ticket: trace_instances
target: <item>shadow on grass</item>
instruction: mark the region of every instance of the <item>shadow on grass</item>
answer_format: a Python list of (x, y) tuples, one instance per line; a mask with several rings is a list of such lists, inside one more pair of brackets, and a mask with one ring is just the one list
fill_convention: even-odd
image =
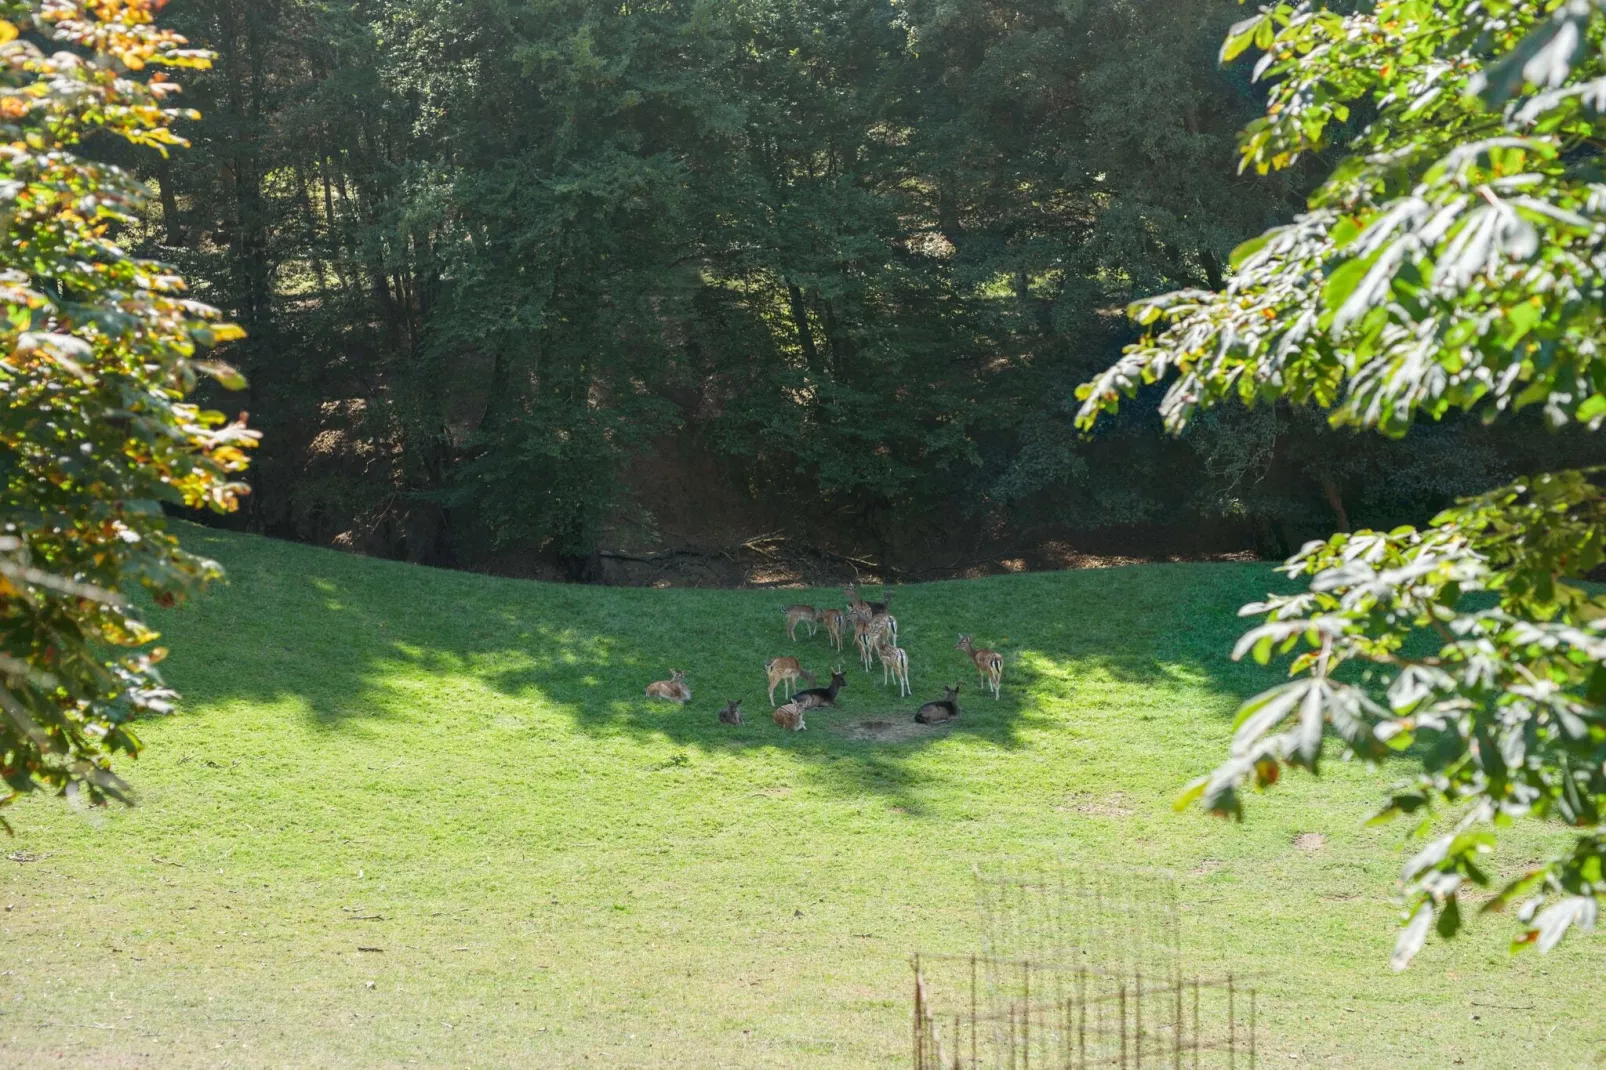
[[(1270, 679), (1265, 669), (1231, 663), (1226, 655), (1242, 626), (1234, 610), (1280, 582), (1268, 567), (1242, 565), (1164, 565), (947, 582), (900, 588), (895, 603), (915, 694), (907, 700), (860, 667), (851, 644), (838, 656), (821, 634), (792, 643), (783, 632), (782, 606), (798, 601), (839, 604), (840, 591), (774, 592), (605, 588), (529, 583), (358, 558), (286, 543), (185, 527), (186, 544), (225, 563), (232, 582), (182, 610), (154, 618), (176, 650), (169, 674), (191, 702), (296, 700), (319, 729), (336, 733), (415, 717), (456, 718), (465, 729), (511, 715), (535, 733), (556, 713), (593, 738), (622, 737), (714, 751), (771, 746), (813, 767), (821, 781), (843, 791), (899, 796), (907, 803), (922, 774), (910, 758), (965, 736), (1007, 752), (1038, 731), (1075, 732), (1078, 704), (1113, 685), (1152, 691), (1184, 690), (1218, 696), (1223, 715)], [(770, 722), (762, 663), (778, 654), (795, 654), (824, 681), (834, 663), (842, 663), (849, 678), (837, 710), (816, 712), (806, 733), (784, 733)], [(865, 720), (910, 722), (916, 707), (960, 681), (964, 715), (950, 727), (889, 742), (857, 738), (847, 728)], [(1007, 654), (1002, 699), (980, 693), (976, 673), (954, 643), (960, 631)], [(696, 698), (684, 708), (645, 699), (642, 688), (673, 668), (686, 669)], [(717, 723), (716, 710), (735, 697), (743, 699), (748, 724), (736, 729)]]

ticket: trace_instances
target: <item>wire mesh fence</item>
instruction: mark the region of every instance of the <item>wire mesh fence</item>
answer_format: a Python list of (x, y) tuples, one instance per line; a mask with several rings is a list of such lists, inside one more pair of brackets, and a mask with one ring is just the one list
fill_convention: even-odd
[(1115, 871), (1058, 865), (995, 874), (977, 873), (978, 898), (985, 925), (986, 950), (970, 955), (915, 955), (913, 1047), (916, 1070), (1052, 1067), (1189, 1068), (1253, 1068), (1258, 1060), (1258, 992), (1241, 977), (1209, 973), (1186, 961), (1181, 945), (1180, 900), (1174, 876), (1158, 871)]

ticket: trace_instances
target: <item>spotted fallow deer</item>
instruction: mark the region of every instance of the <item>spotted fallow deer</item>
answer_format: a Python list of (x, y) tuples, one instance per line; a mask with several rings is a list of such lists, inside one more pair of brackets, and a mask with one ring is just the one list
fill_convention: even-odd
[(692, 693), (685, 681), (685, 671), (672, 668), (670, 679), (653, 682), (646, 686), (645, 693), (647, 697), (661, 698), (681, 703), (691, 701)]
[(784, 695), (789, 698), (796, 689), (797, 682), (800, 677), (807, 678), (811, 685), (816, 682), (813, 674), (802, 668), (797, 658), (788, 656), (771, 658), (765, 662), (765, 670), (768, 678), (769, 690), (769, 699), (774, 707), (774, 691), (778, 685), (786, 684)]
[(998, 699), (1004, 667), (1004, 660), (1001, 654), (991, 649), (974, 647), (971, 635), (960, 635), (956, 648), (966, 653), (973, 663), (979, 673), (983, 687), (992, 691), (996, 700)]
[(814, 635), (816, 631), (815, 625), (819, 618), (819, 610), (810, 605), (797, 604), (789, 606), (784, 609), (787, 633), (792, 640), (796, 641), (796, 630), (799, 624), (804, 624), (808, 626), (810, 636)]

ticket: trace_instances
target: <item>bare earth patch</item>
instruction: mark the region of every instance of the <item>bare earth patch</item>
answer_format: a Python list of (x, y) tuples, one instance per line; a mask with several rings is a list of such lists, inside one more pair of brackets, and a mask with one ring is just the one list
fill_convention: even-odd
[(1305, 852), (1316, 852), (1326, 845), (1326, 836), (1319, 833), (1302, 833), (1295, 836), (1293, 842), (1295, 847)]
[(1095, 798), (1091, 792), (1077, 792), (1067, 797), (1065, 803), (1054, 808), (1058, 812), (1075, 812), (1091, 816), (1110, 817), (1121, 817), (1130, 816), (1136, 811), (1125, 804), (1124, 793), (1116, 792), (1104, 798)]
[(913, 721), (912, 717), (898, 719), (882, 718), (870, 719), (844, 724), (837, 730), (852, 739), (886, 743), (898, 743), (931, 736), (938, 733), (943, 726), (926, 726)]

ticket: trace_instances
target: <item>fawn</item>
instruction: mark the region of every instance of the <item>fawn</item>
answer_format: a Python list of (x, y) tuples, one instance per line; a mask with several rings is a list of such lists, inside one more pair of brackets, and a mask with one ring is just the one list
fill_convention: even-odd
[(832, 608), (821, 609), (820, 618), (834, 647), (839, 653), (842, 651), (846, 626), (846, 620), (842, 611)]
[(653, 682), (646, 687), (645, 692), (647, 697), (661, 698), (681, 703), (691, 701), (692, 693), (685, 681), (685, 671), (672, 668), (670, 679)]
[(734, 700), (718, 713), (718, 719), (721, 724), (738, 725), (744, 724), (740, 708), (742, 700)]
[(789, 606), (784, 610), (786, 621), (786, 627), (789, 637), (796, 641), (796, 628), (801, 623), (807, 624), (810, 636), (814, 635), (816, 631), (815, 624), (820, 615), (818, 610), (813, 606), (801, 604)]
[(785, 729), (796, 731), (806, 730), (803, 713), (805, 708), (794, 701), (776, 708), (772, 712), (772, 717), (776, 724)]
[(908, 661), (907, 652), (902, 648), (897, 646), (895, 640), (891, 643), (882, 642), (878, 644), (876, 650), (883, 667), (883, 685), (888, 682), (889, 674), (900, 685), (900, 698), (912, 694), (908, 678)]
[(943, 700), (929, 702), (922, 705), (915, 715), (915, 722), (922, 724), (936, 724), (958, 718), (960, 711), (958, 699), (960, 684), (956, 683), (952, 688), (945, 687), (945, 696)]
[(837, 694), (847, 683), (840, 665), (833, 670), (829, 686), (824, 688), (816, 687), (799, 691), (792, 696), (792, 703), (802, 709), (809, 709), (829, 706), (834, 707)]
[(1004, 660), (1002, 655), (996, 651), (984, 648), (975, 648), (970, 635), (960, 635), (956, 648), (966, 653), (972, 661), (981, 677), (982, 687), (991, 689), (997, 701), (1004, 667)]
[(787, 685), (785, 693), (789, 698), (795, 689), (799, 677), (806, 677), (811, 685), (815, 683), (815, 678), (812, 673), (802, 669), (797, 657), (784, 656), (770, 659), (764, 665), (769, 683), (769, 698), (773, 707), (775, 705), (773, 693), (777, 686), (783, 682)]

